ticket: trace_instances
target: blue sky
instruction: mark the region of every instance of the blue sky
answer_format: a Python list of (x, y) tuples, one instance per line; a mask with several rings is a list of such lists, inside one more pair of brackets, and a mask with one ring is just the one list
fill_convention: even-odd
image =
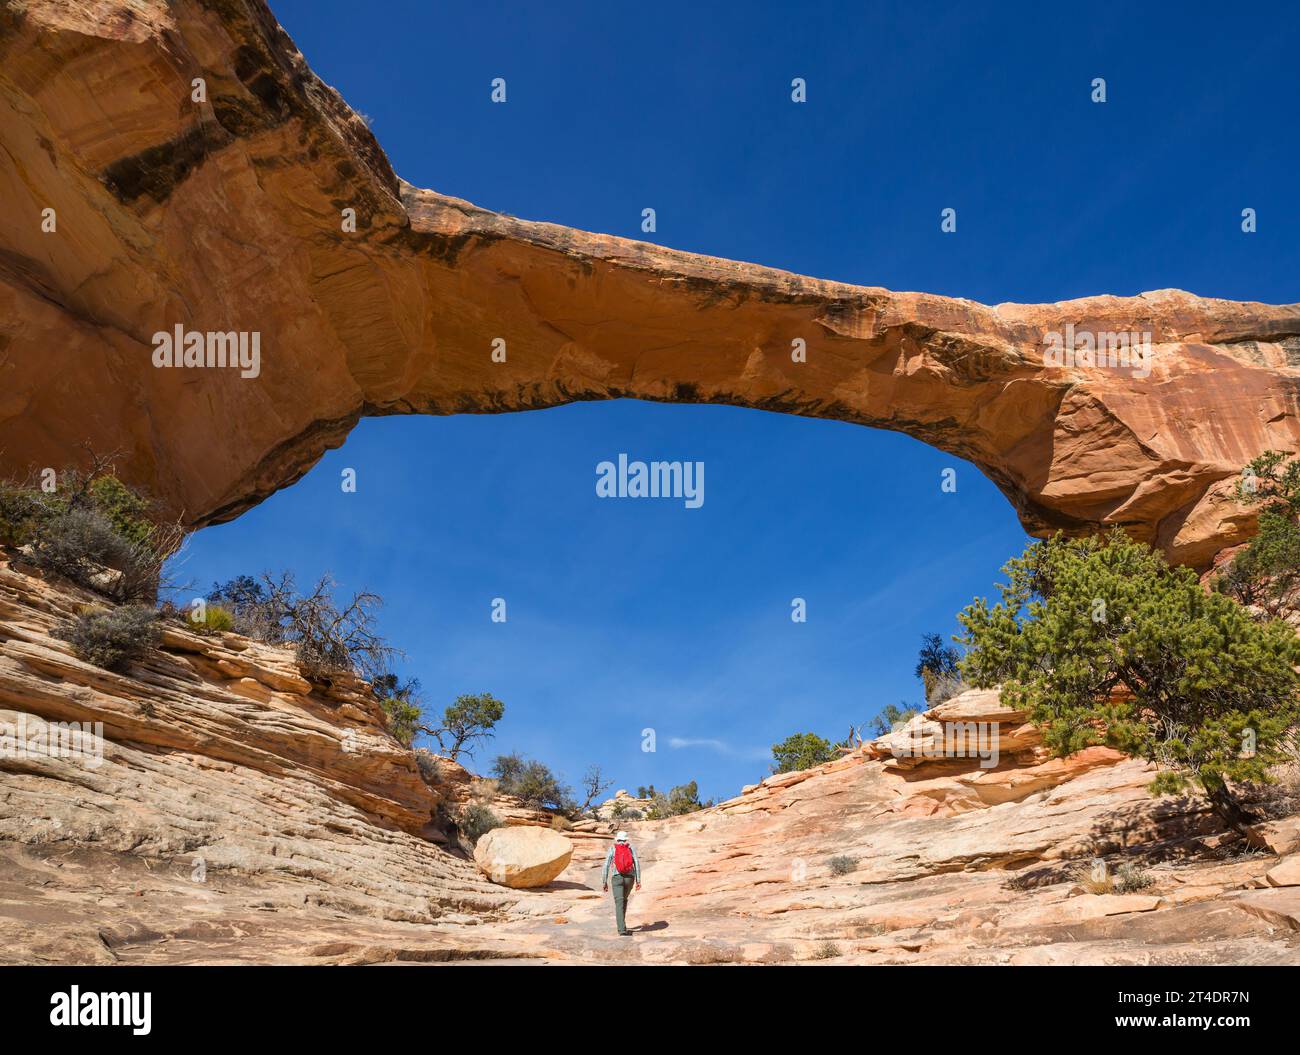
[[(1042, 301), (1171, 287), (1238, 299), (1295, 302), (1300, 255), (1296, 210), (1297, 21), (1285, 5), (1185, 5), (1171, 12), (1092, 2), (1067, 15), (1044, 5), (705, 4), (607, 5), (271, 0), (273, 9), (318, 73), (366, 115), (403, 178), (499, 211), (850, 282), (996, 301)], [(1025, 543), (1011, 508), (975, 468), (901, 435), (732, 408), (649, 405), (623, 401), (504, 416), (367, 420), (303, 480), (232, 523), (193, 537), (178, 573), (203, 585), (245, 571), (291, 568), (304, 583), (329, 570), (345, 591), (370, 587), (387, 598), (380, 621), (437, 710), (460, 692), (492, 691), (508, 705), (497, 738), (475, 761), (484, 769), (495, 751), (517, 749), (544, 760), (572, 783), (595, 761), (622, 787), (698, 780), (704, 796), (727, 797), (766, 772), (770, 744), (797, 730), (836, 736), (889, 703), (920, 698), (912, 669), (922, 633), (955, 631), (954, 612), (994, 584), (999, 566)], [(595, 465), (624, 451), (635, 457), (705, 461), (706, 504), (597, 499)], [(507, 78), (508, 104), (489, 102), (492, 78)], [(940, 233), (939, 212), (957, 208), (957, 234)], [(507, 598), (508, 623), (489, 621), (492, 598)], [(791, 78), (806, 78), (808, 103), (790, 102)], [(791, 598), (807, 599), (808, 622), (790, 622)], [(641, 209), (656, 208), (658, 232), (640, 233)], [(957, 467), (957, 493), (940, 492), (943, 468)], [(1240, 232), (1244, 207), (1257, 209), (1259, 232)], [(1106, 78), (1108, 102), (1090, 102), (1092, 78)], [(358, 471), (357, 494), (340, 491), (342, 469)], [(656, 729), (657, 751), (641, 751), (644, 728)]]

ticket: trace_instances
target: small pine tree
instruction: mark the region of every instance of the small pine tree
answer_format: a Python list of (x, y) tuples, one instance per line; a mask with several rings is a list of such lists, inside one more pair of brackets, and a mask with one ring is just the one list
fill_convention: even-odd
[(813, 732), (791, 734), (783, 741), (771, 746), (774, 760), (773, 773), (782, 773), (807, 769), (835, 758), (834, 745)]
[(489, 693), (474, 694), (462, 694), (450, 705), (444, 709), (442, 721), (438, 727), (426, 730), (437, 742), (441, 753), (455, 761), (462, 754), (473, 757), (471, 745), (477, 741), (491, 738), (496, 724), (504, 716), (504, 703)]
[(980, 597), (959, 616), (969, 650), (962, 664), (965, 677), (979, 687), (1002, 683), (1003, 699), (1042, 727), (1046, 744), (1059, 756), (1102, 742), (1161, 765), (1151, 790), (1170, 793), (1198, 783), (1223, 821), (1240, 831), (1253, 819), (1235, 798), (1228, 782), (1267, 782), (1269, 766), (1283, 759), (1288, 729), (1298, 720), (1300, 642), (1291, 628), (1279, 621), (1260, 623), (1226, 595), (1206, 592), (1191, 569), (1169, 567), (1161, 554), (1115, 530), (1109, 536), (1036, 542), (1003, 569), (1009, 581), (999, 586), (1001, 600), (992, 606)]
[(914, 675), (922, 680), (927, 702), (933, 707), (962, 689), (959, 664), (960, 656), (956, 649), (946, 644), (938, 633), (929, 633), (923, 635)]
[(1237, 497), (1250, 504), (1263, 504), (1255, 538), (1222, 569), (1215, 580), (1215, 588), (1242, 603), (1258, 609), (1268, 618), (1284, 616), (1300, 610), (1300, 493), (1300, 459), (1290, 460), (1281, 452), (1267, 451), (1244, 468)]

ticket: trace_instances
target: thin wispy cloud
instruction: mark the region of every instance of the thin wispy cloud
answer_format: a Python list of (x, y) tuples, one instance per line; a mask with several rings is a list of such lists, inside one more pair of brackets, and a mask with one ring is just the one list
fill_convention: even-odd
[(766, 759), (770, 753), (769, 749), (755, 748), (738, 748), (722, 740), (707, 738), (693, 738), (671, 737), (668, 742), (671, 749), (705, 749), (729, 757), (757, 759)]

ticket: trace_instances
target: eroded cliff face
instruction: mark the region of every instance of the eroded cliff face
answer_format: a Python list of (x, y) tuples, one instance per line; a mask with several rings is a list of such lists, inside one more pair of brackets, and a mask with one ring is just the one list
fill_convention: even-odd
[(364, 685), (342, 677), (328, 688), (306, 680), (291, 653), (232, 634), (197, 633), (167, 621), (160, 645), (121, 675), (82, 661), (53, 632), (57, 625), (100, 599), (67, 583), (49, 583), (0, 552), (0, 848), (30, 847), (42, 856), (77, 850), (118, 863), (105, 869), (104, 894), (126, 857), (198, 906), (215, 896), (208, 879), (235, 872), (280, 900), (371, 918), (433, 922), (443, 917), (502, 911), (509, 904), (466, 863), (439, 847), (439, 804), (455, 802), (456, 786), (422, 776), (415, 753), (400, 746), (384, 729), (381, 711)]
[[(1114, 522), (1197, 566), (1250, 534), (1253, 519), (1231, 499), (1241, 464), (1267, 448), (1300, 450), (1300, 308), (1207, 299), (1176, 291), (1038, 305), (996, 305), (841, 284), (492, 213), (400, 181), (362, 119), (313, 74), (262, 0), (8, 0), (0, 23), (0, 470), (12, 475), (69, 462), (84, 444), (125, 452), (118, 469), (194, 526), (228, 519), (299, 477), (364, 415), (509, 411), (613, 397), (739, 405), (899, 430), (977, 463), (1009, 497), (1030, 532), (1083, 531)], [(153, 334), (174, 330), (260, 335), (259, 376), (232, 369), (155, 368)], [(1044, 349), (1071, 324), (1077, 332), (1150, 334), (1150, 370), (1044, 366)], [(792, 359), (793, 341), (806, 342), (806, 362)], [(356, 232), (344, 230), (347, 209), (355, 210)], [(507, 359), (492, 359), (499, 338)]]

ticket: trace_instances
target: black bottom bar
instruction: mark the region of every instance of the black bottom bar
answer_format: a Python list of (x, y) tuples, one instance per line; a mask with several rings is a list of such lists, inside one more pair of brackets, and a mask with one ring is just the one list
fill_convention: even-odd
[[(512, 1031), (551, 1033), (559, 1014), (574, 1041), (583, 1028), (585, 998), (597, 997), (588, 1008), (593, 1039), (609, 1025), (605, 1017), (616, 1007), (646, 1024), (656, 1020), (661, 1039), (690, 1018), (689, 1033), (750, 1034), (769, 1046), (788, 1027), (795, 1040), (811, 1026), (867, 1028), (875, 1037), (914, 1035), (928, 1043), (1042, 1027), (1047, 1037), (1067, 1035), (1074, 1041), (1120, 1034), (1187, 1037), (1196, 1033), (1222, 1041), (1258, 1030), (1279, 1031), (1293, 1022), (1297, 975), (1281, 967), (1141, 968), (695, 967), (689, 979), (668, 977), (665, 967), (532, 967), (455, 965), (438, 967), (21, 967), (0, 969), (7, 1031), (56, 1033), (81, 1041), (109, 1033), (135, 1041), (201, 1038), (206, 1042), (339, 1041), (342, 1030), (437, 1035), (440, 1023), (491, 1024), (499, 1041)], [(706, 1024), (691, 1006), (701, 999), (720, 1002)]]

